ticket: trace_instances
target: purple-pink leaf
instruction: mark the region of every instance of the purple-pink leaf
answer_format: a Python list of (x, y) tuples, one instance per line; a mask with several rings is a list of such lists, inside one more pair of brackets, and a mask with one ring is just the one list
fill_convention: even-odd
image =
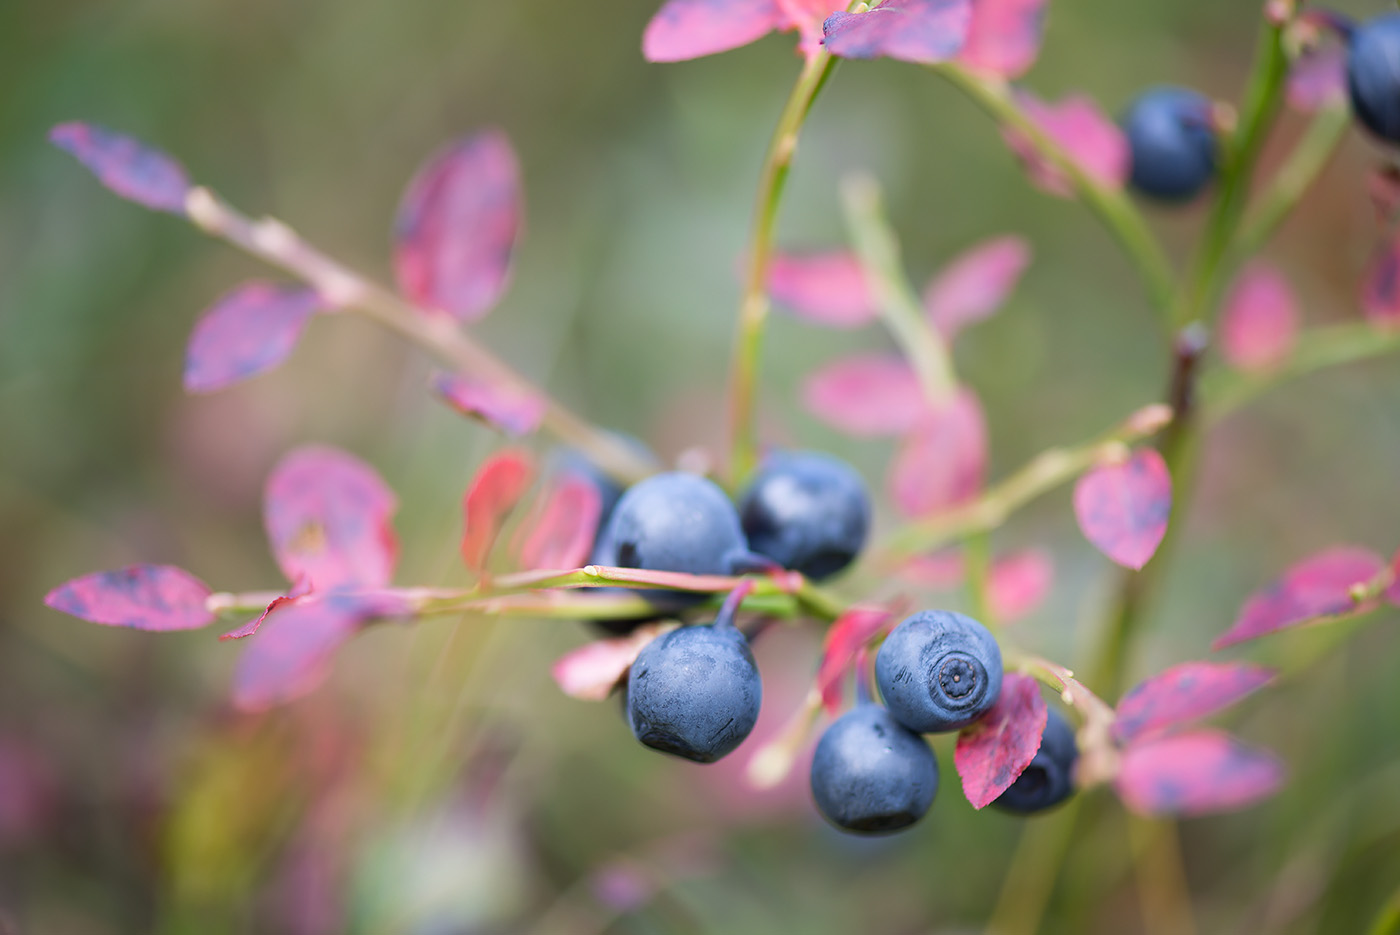
[(908, 517), (924, 517), (966, 502), (979, 494), (985, 482), (988, 452), (987, 432), (984, 414), (975, 394), (963, 387), (954, 397), (923, 417), (901, 444), (890, 467), (887, 483), (893, 502)]
[(166, 565), (138, 564), (115, 570), (94, 573), (71, 580), (50, 591), (44, 601), (50, 607), (91, 622), (154, 631), (170, 631), (200, 628), (211, 622), (215, 616), (205, 607), (210, 590), (202, 581), (180, 568)]
[(924, 587), (936, 590), (946, 590), (960, 585), (965, 579), (966, 570), (964, 557), (960, 551), (953, 549), (944, 549), (937, 552), (913, 557), (901, 565), (897, 572), (901, 580), (915, 586)]
[(871, 437), (902, 434), (911, 430), (929, 414), (929, 406), (917, 375), (905, 360), (898, 355), (879, 353), (863, 353), (836, 360), (811, 374), (804, 383), (802, 397), (805, 407), (816, 416), (839, 430), (856, 437)]
[[(1049, 139), (1093, 181), (1108, 188), (1119, 189), (1125, 183), (1130, 167), (1130, 153), (1126, 139), (1116, 124), (1105, 116), (1092, 99), (1082, 95), (1072, 95), (1055, 104), (1043, 102), (1026, 92), (1018, 92), (1018, 98), (1026, 115)], [(1061, 168), (1043, 157), (1035, 145), (1021, 133), (1007, 127), (1004, 133), (1007, 143), (1021, 160), (1033, 184), (1047, 193), (1062, 197), (1070, 197), (1074, 188)]]
[(1246, 266), (1237, 277), (1225, 299), (1220, 326), (1221, 353), (1227, 362), (1241, 370), (1264, 370), (1277, 366), (1290, 356), (1296, 343), (1300, 318), (1296, 300), (1287, 280), (1276, 268), (1260, 260)]
[(971, 23), (965, 44), (958, 55), (958, 61), (972, 70), (1005, 78), (1017, 78), (1030, 68), (1038, 56), (1043, 32), (1046, 0), (977, 0), (973, 5)]
[(1283, 766), (1273, 754), (1247, 747), (1224, 732), (1205, 730), (1188, 733), (1147, 738), (1130, 745), (1123, 753), (1115, 788), (1128, 809), (1143, 815), (1189, 816), (1243, 809), (1273, 794), (1283, 782)]
[(1074, 510), (1080, 529), (1089, 541), (1116, 564), (1135, 569), (1141, 569), (1155, 552), (1166, 532), (1172, 501), (1172, 482), (1165, 460), (1154, 448), (1141, 448), (1124, 462), (1099, 465), (1080, 478), (1074, 490)]
[(1030, 260), (1030, 248), (1024, 239), (1016, 236), (1004, 236), (979, 244), (959, 255), (928, 284), (923, 295), (923, 303), (930, 321), (947, 340), (951, 340), (962, 328), (988, 317), (1000, 307), (1014, 288)]
[(931, 64), (946, 61), (958, 54), (966, 39), (972, 17), (970, 0), (885, 0), (865, 13), (835, 12), (823, 24), (826, 50), (837, 57), (859, 59), (886, 57), (914, 63)]
[(220, 636), (220, 641), (244, 639), (255, 634), (269, 615), (279, 608), (283, 607), (296, 601), (310, 592), (310, 584), (307, 578), (303, 577), (298, 579), (286, 594), (274, 598), (266, 607), (260, 615), (241, 626)]
[(397, 555), (397, 543), (390, 520), (397, 508), (396, 497), (371, 467), (347, 453), (331, 447), (311, 445), (294, 450), (280, 461), (267, 480), (264, 499), (264, 522), (276, 561), (291, 582), (305, 578), (313, 591), (325, 591), (342, 587), (382, 588), (391, 580)]
[(1286, 98), (1290, 107), (1303, 113), (1313, 113), (1326, 107), (1344, 104), (1347, 98), (1346, 49), (1341, 43), (1325, 43), (1306, 51), (1294, 61), (1288, 75), (1286, 87)]
[(530, 516), (520, 527), (518, 551), (522, 568), (527, 570), (548, 569), (571, 569), (582, 565), (587, 561), (596, 534), (602, 507), (602, 499), (594, 483), (573, 473), (563, 472), (540, 497)]
[(1003, 623), (1013, 623), (1035, 610), (1047, 596), (1053, 581), (1054, 571), (1052, 561), (1047, 553), (1039, 549), (1030, 549), (1002, 556), (992, 563), (988, 579), (988, 598), (994, 617)]
[(1364, 609), (1368, 603), (1359, 602), (1353, 595), (1353, 588), (1368, 585), (1386, 569), (1385, 561), (1371, 550), (1350, 546), (1337, 546), (1312, 556), (1289, 567), (1281, 577), (1250, 597), (1231, 628), (1211, 645), (1216, 649), (1259, 637), (1321, 617), (1340, 616)]
[(1361, 300), (1362, 307), (1367, 319), (1376, 325), (1386, 327), (1400, 327), (1400, 238), (1396, 238), (1375, 254), (1363, 281)]
[(652, 62), (671, 62), (691, 59), (721, 52), (747, 45), (780, 26), (784, 19), (778, 0), (668, 0), (646, 25), (642, 47), (645, 59)]
[(277, 366), (290, 354), (311, 316), (323, 307), (323, 300), (314, 289), (256, 281), (241, 285), (219, 299), (201, 318), (196, 325), (187, 348), (184, 375), (184, 388), (193, 393), (212, 392)]
[(603, 701), (625, 676), (642, 649), (664, 631), (673, 628), (674, 624), (645, 624), (626, 636), (591, 642), (568, 653), (555, 662), (550, 671), (556, 683), (565, 694), (582, 700)]
[(494, 454), (483, 463), (469, 486), (463, 501), (464, 531), (461, 543), (461, 553), (468, 568), (480, 573), (483, 569), (505, 519), (531, 484), (535, 475), (534, 460), (523, 450), (507, 449)]
[(1271, 669), (1249, 663), (1215, 663), (1198, 661), (1180, 664), (1144, 681), (1127, 693), (1118, 705), (1112, 736), (1119, 742), (1126, 743), (1137, 738), (1208, 717), (1236, 703), (1266, 684), (1275, 675)]
[(996, 799), (1012, 785), (1030, 763), (1039, 748), (1048, 717), (1047, 708), (1035, 678), (1009, 671), (1004, 677), (1001, 692), (992, 708), (981, 718), (959, 733), (954, 753), (954, 763), (962, 782), (964, 794), (974, 808), (981, 809)]
[(70, 153), (92, 172), (104, 186), (119, 196), (152, 209), (183, 215), (186, 195), (191, 185), (182, 166), (171, 157), (132, 138), (93, 124), (71, 122), (54, 126), (48, 137), (53, 144)]
[(1393, 606), (1400, 606), (1400, 549), (1392, 558), (1390, 565), (1391, 581), (1383, 593), (1383, 598)]
[(451, 144), (433, 156), (412, 180), (399, 205), (395, 223), (394, 266), (402, 294), (424, 308), (444, 312), (463, 322), (482, 318), (499, 300), (508, 282), (513, 254), (521, 227), (522, 202), (518, 162), (508, 139), (500, 131), (487, 131)]
[(848, 250), (806, 254), (776, 254), (771, 258), (768, 277), (768, 288), (773, 299), (799, 317), (815, 324), (838, 328), (856, 328), (871, 322), (879, 313), (867, 284), (859, 259)]
[(438, 374), (433, 381), (434, 391), (448, 404), (463, 415), (478, 419), (512, 437), (521, 437), (534, 433), (543, 421), (548, 405), (544, 398), (531, 392), (478, 379), (449, 374)]
[(829, 715), (837, 715), (843, 703), (842, 681), (860, 651), (877, 636), (895, 623), (894, 612), (887, 605), (856, 605), (844, 611), (826, 632), (815, 686), (821, 696), (823, 705)]

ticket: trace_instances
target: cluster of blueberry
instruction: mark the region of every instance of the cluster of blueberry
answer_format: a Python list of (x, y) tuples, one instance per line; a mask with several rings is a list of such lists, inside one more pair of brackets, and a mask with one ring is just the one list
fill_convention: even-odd
[[(590, 471), (603, 493), (606, 511), (592, 554), (595, 564), (700, 574), (731, 574), (782, 567), (821, 580), (847, 567), (863, 548), (870, 521), (869, 495), (859, 474), (840, 460), (818, 453), (784, 453), (768, 457), (736, 508), (718, 486), (700, 476), (677, 472), (657, 474), (621, 492)], [(1002, 656), (993, 635), (981, 624), (960, 614), (927, 610), (909, 617), (891, 632), (876, 656), (875, 675), (884, 707), (863, 693), (858, 705), (829, 726), (817, 745), (811, 772), (811, 791), (821, 813), (839, 828), (858, 833), (886, 833), (910, 826), (928, 810), (938, 786), (938, 762), (920, 734), (960, 730), (985, 714), (997, 700), (1002, 682)], [(758, 717), (763, 685), (746, 637), (733, 625), (738, 601), (729, 600), (711, 624), (680, 626), (645, 646), (631, 668), (626, 685), (626, 715), (635, 737), (648, 747), (701, 763), (711, 763), (733, 751), (750, 733)], [(996, 804), (1015, 812), (1032, 813), (1054, 806), (1069, 795), (1076, 752), (1072, 729), (1053, 712), (1035, 760)], [(698, 597), (669, 591), (640, 591), (660, 616), (677, 612)], [(627, 632), (641, 620), (605, 621), (610, 632)]]

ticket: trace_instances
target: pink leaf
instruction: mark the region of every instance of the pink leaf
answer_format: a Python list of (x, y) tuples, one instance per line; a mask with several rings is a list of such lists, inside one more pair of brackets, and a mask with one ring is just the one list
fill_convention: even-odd
[(255, 281), (240, 286), (223, 296), (203, 316), (196, 325), (187, 348), (183, 385), (188, 392), (203, 393), (220, 389), (278, 365), (290, 354), (311, 316), (324, 306), (316, 290)]
[(553, 664), (551, 674), (562, 691), (569, 696), (583, 700), (604, 701), (626, 674), (643, 648), (663, 632), (672, 628), (675, 624), (645, 624), (626, 636), (592, 642), (569, 652)]
[(413, 179), (401, 201), (396, 218), (394, 264), (400, 289), (410, 300), (426, 308), (444, 312), (462, 321), (478, 321), (497, 303), (508, 282), (513, 252), (518, 238), (522, 213), (519, 164), (508, 140), (500, 131), (487, 131), (454, 143), (435, 154)]
[(1086, 538), (1105, 555), (1117, 564), (1136, 569), (1142, 568), (1155, 552), (1166, 532), (1172, 501), (1172, 482), (1166, 463), (1154, 448), (1142, 448), (1123, 463), (1100, 465), (1081, 477), (1074, 488), (1074, 508), (1077, 521)]
[(1383, 594), (1384, 599), (1393, 606), (1400, 606), (1400, 551), (1397, 551), (1391, 561), (1390, 568), (1392, 581)]
[(323, 591), (349, 586), (376, 588), (390, 583), (397, 556), (397, 541), (390, 521), (398, 505), (393, 493), (369, 465), (347, 453), (331, 447), (311, 445), (294, 450), (280, 461), (266, 482), (264, 502), (264, 524), (277, 562), (290, 581), (306, 578), (312, 590)]
[(800, 34), (799, 49), (803, 55), (809, 57), (821, 51), (824, 36), (823, 25), (828, 16), (845, 8), (839, 0), (777, 0), (777, 5), (782, 13), (782, 21), (777, 28), (784, 31), (797, 30)]
[(537, 430), (542, 422), (548, 406), (543, 397), (508, 386), (493, 384), (482, 380), (447, 374), (438, 374), (434, 380), (434, 389), (441, 398), (460, 413), (483, 421), (512, 437), (526, 436)]
[(966, 42), (958, 56), (959, 62), (975, 71), (1006, 78), (1017, 78), (1030, 68), (1038, 56), (1043, 32), (1046, 0), (976, 0), (972, 8), (972, 18)]
[(1347, 100), (1346, 49), (1339, 43), (1329, 43), (1311, 48), (1294, 61), (1287, 78), (1286, 98), (1290, 107), (1303, 113), (1312, 113), (1331, 106), (1344, 104)]
[(1208, 717), (1236, 703), (1267, 683), (1275, 675), (1271, 669), (1248, 663), (1187, 662), (1173, 667), (1139, 684), (1119, 702), (1113, 734), (1117, 741), (1125, 743), (1145, 735)]
[(50, 142), (73, 155), (96, 176), (103, 185), (119, 196), (152, 209), (183, 215), (186, 194), (191, 185), (182, 166), (169, 156), (134, 139), (93, 124), (72, 122), (54, 126), (49, 135)]
[(211, 591), (202, 581), (180, 568), (166, 565), (138, 564), (115, 570), (94, 573), (71, 580), (50, 591), (44, 601), (50, 607), (91, 622), (154, 631), (170, 631), (200, 628), (211, 622), (215, 616), (206, 609), (206, 601)]
[(988, 452), (987, 434), (984, 415), (975, 394), (964, 387), (954, 398), (925, 417), (903, 441), (890, 467), (888, 485), (893, 501), (906, 516), (923, 517), (969, 501), (979, 494), (985, 482)]
[(644, 57), (651, 62), (671, 62), (691, 59), (734, 49), (755, 41), (785, 22), (778, 0), (668, 0), (651, 19), (644, 32), (642, 46)]
[(525, 451), (507, 449), (492, 455), (482, 464), (467, 491), (463, 500), (464, 528), (461, 550), (466, 566), (480, 573), (499, 534), (501, 525), (533, 480), (535, 472), (533, 461)]
[(1376, 326), (1391, 327), (1400, 326), (1400, 237), (1376, 253), (1366, 273), (1362, 288), (1361, 303), (1366, 317)]
[(285, 594), (274, 598), (266, 607), (260, 615), (241, 626), (220, 636), (220, 641), (244, 639), (255, 634), (269, 615), (275, 610), (292, 603), (310, 592), (310, 583), (307, 578), (303, 577), (297, 580), (291, 589)]
[(1031, 549), (1004, 556), (993, 563), (988, 579), (989, 600), (993, 615), (1003, 623), (1011, 623), (1033, 612), (1045, 599), (1053, 581), (1053, 564), (1048, 554), (1042, 550)]
[(803, 386), (802, 397), (805, 407), (816, 416), (839, 430), (858, 438), (900, 434), (911, 430), (929, 411), (929, 406), (917, 376), (905, 360), (895, 354), (864, 353), (839, 359), (821, 368), (809, 376)]
[(815, 686), (829, 715), (838, 715), (843, 702), (842, 680), (861, 649), (882, 632), (893, 625), (895, 614), (888, 606), (858, 605), (848, 609), (828, 629), (825, 637)]
[(1271, 753), (1251, 749), (1223, 732), (1206, 730), (1175, 735), (1152, 737), (1133, 743), (1123, 752), (1120, 771), (1114, 786), (1127, 807), (1138, 814), (1188, 816), (1235, 810), (1249, 806), (1273, 794), (1283, 781), (1283, 766)]
[(598, 527), (602, 506), (602, 497), (592, 482), (573, 473), (563, 472), (541, 496), (533, 513), (521, 528), (520, 558), (523, 569), (571, 569), (582, 565), (587, 561)]
[(772, 257), (769, 268), (768, 287), (773, 299), (810, 323), (837, 328), (856, 328), (874, 320), (878, 311), (866, 282), (859, 259), (848, 251), (802, 254), (777, 254)]
[(956, 55), (963, 46), (970, 26), (972, 5), (970, 0), (885, 0), (863, 13), (835, 12), (824, 22), (825, 46), (831, 54), (841, 58), (866, 59), (885, 57), (914, 63), (931, 64), (946, 61)]
[(1009, 671), (1004, 677), (1001, 692), (992, 708), (980, 719), (959, 733), (954, 754), (954, 763), (961, 779), (965, 796), (975, 809), (981, 809), (996, 799), (1012, 785), (1030, 763), (1039, 748), (1048, 717), (1048, 712), (1037, 682), (1032, 677)]
[(1368, 584), (1386, 569), (1384, 561), (1373, 552), (1359, 547), (1337, 546), (1312, 556), (1289, 567), (1280, 578), (1249, 598), (1231, 628), (1211, 645), (1217, 649), (1262, 636), (1320, 617), (1345, 615), (1363, 609), (1350, 593), (1355, 586)]
[[(1082, 95), (1072, 95), (1055, 104), (1042, 102), (1028, 93), (1020, 92), (1018, 98), (1026, 115), (1073, 161), (1091, 178), (1100, 184), (1114, 189), (1121, 188), (1127, 179), (1130, 167), (1130, 151), (1122, 131), (1102, 113), (1092, 99)], [(1061, 169), (1043, 158), (1032, 143), (1017, 131), (1008, 128), (1003, 132), (1008, 144), (1021, 160), (1033, 184), (1049, 194), (1065, 197), (1072, 195), (1072, 185)]]
[(912, 585), (938, 590), (946, 590), (961, 585), (965, 578), (966, 571), (964, 558), (961, 552), (953, 549), (945, 549), (937, 552), (912, 558), (899, 567), (898, 572), (900, 579)]
[(1241, 270), (1225, 299), (1220, 328), (1223, 358), (1233, 366), (1242, 370), (1265, 370), (1278, 365), (1290, 356), (1296, 343), (1299, 324), (1299, 314), (1296, 299), (1285, 277), (1275, 268), (1261, 261), (1254, 261)]
[(1030, 247), (1022, 237), (1004, 236), (980, 244), (959, 255), (930, 282), (924, 291), (923, 303), (930, 321), (947, 340), (951, 340), (962, 328), (988, 317), (1002, 305), (1015, 286), (1030, 260)]

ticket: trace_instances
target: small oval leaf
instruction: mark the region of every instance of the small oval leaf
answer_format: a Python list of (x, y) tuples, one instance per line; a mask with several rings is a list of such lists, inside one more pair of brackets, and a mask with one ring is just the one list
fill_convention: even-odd
[(888, 485), (891, 497), (901, 512), (910, 517), (928, 516), (969, 501), (980, 493), (985, 483), (988, 453), (987, 431), (983, 411), (974, 393), (964, 387), (948, 402), (931, 411), (902, 442), (890, 467)]
[(826, 710), (832, 717), (839, 713), (843, 703), (843, 680), (861, 649), (894, 624), (896, 615), (888, 605), (857, 605), (846, 610), (828, 629), (825, 636), (816, 679), (816, 686)]
[[(1130, 169), (1130, 153), (1126, 139), (1116, 124), (1105, 116), (1092, 99), (1082, 95), (1071, 95), (1054, 104), (1043, 102), (1026, 92), (1018, 92), (1018, 98), (1025, 113), (1084, 173), (1101, 185), (1113, 189), (1123, 188)], [(1042, 157), (1036, 147), (1020, 133), (1008, 128), (1004, 132), (1007, 143), (1022, 162), (1033, 185), (1049, 194), (1070, 198), (1074, 188), (1060, 168)]]
[(602, 498), (596, 486), (587, 479), (570, 472), (560, 472), (540, 497), (532, 514), (520, 528), (518, 549), (521, 567), (527, 570), (550, 569), (571, 569), (583, 565), (589, 557), (597, 531), (602, 510)]
[(501, 525), (533, 481), (535, 472), (533, 459), (523, 450), (507, 449), (491, 455), (481, 466), (468, 488), (463, 501), (464, 531), (460, 550), (467, 567), (479, 573), (483, 570), (492, 548), (499, 534)]
[(1352, 595), (1352, 588), (1367, 585), (1385, 570), (1385, 563), (1380, 556), (1364, 548), (1338, 545), (1288, 567), (1282, 576), (1249, 598), (1231, 628), (1211, 645), (1217, 649), (1262, 636), (1318, 618), (1346, 615), (1365, 608)]
[(1122, 744), (1145, 735), (1206, 718), (1238, 702), (1270, 681), (1275, 673), (1268, 668), (1248, 663), (1215, 663), (1198, 661), (1180, 664), (1144, 681), (1127, 693), (1119, 703), (1113, 731), (1114, 738)]
[(459, 413), (482, 421), (511, 437), (521, 437), (534, 433), (542, 423), (548, 407), (547, 401), (539, 395), (473, 378), (449, 374), (439, 374), (434, 378), (433, 385), (436, 394)]
[(965, 44), (958, 55), (958, 62), (978, 72), (1010, 79), (1018, 78), (1028, 70), (1038, 57), (1043, 34), (1046, 0), (976, 0), (973, 6), (971, 23)]
[(857, 328), (877, 318), (878, 310), (867, 284), (859, 259), (848, 250), (803, 254), (776, 254), (771, 258), (768, 276), (768, 290), (775, 301), (801, 318), (814, 324), (837, 328)]
[(988, 597), (994, 617), (1003, 624), (1012, 623), (1033, 612), (1046, 598), (1053, 582), (1054, 570), (1052, 561), (1048, 553), (1039, 549), (1030, 549), (1002, 556), (993, 562), (988, 578)]
[(1074, 510), (1080, 529), (1091, 543), (1115, 563), (1134, 569), (1141, 569), (1152, 556), (1165, 535), (1172, 503), (1172, 484), (1167, 465), (1158, 451), (1143, 447), (1124, 462), (1096, 467), (1079, 479), (1074, 490)]
[(48, 140), (75, 157), (96, 176), (100, 183), (119, 196), (152, 209), (180, 215), (185, 214), (185, 197), (191, 185), (183, 167), (171, 157), (132, 138), (93, 124), (71, 122), (55, 126), (50, 132)]
[(310, 693), (329, 676), (334, 657), (340, 646), (358, 631), (366, 615), (355, 599), (343, 595), (331, 595), (307, 601), (295, 601), (274, 610), (267, 616), (259, 632), (248, 643), (236, 666), (233, 681), (233, 704), (238, 709), (251, 712), (263, 711)]
[(965, 796), (975, 809), (984, 808), (1009, 788), (1030, 763), (1039, 748), (1048, 717), (1047, 708), (1035, 679), (1020, 673), (1008, 672), (1004, 676), (1001, 692), (992, 708), (981, 718), (959, 733), (954, 754), (954, 763), (961, 779)]
[(1246, 266), (1238, 275), (1224, 301), (1220, 329), (1222, 356), (1232, 366), (1245, 371), (1267, 370), (1284, 362), (1292, 353), (1297, 340), (1300, 317), (1295, 296), (1286, 278), (1274, 267), (1260, 260)]
[(802, 388), (802, 402), (809, 412), (839, 430), (855, 437), (872, 437), (901, 434), (914, 428), (930, 410), (917, 376), (905, 360), (897, 355), (880, 353), (865, 353), (839, 359), (822, 367), (807, 378)]
[(215, 391), (277, 366), (290, 354), (311, 316), (323, 308), (322, 299), (314, 289), (256, 281), (241, 285), (219, 299), (197, 322), (187, 348), (183, 382), (187, 392), (204, 393)]
[(1282, 764), (1272, 754), (1247, 747), (1219, 730), (1197, 732), (1147, 738), (1131, 745), (1123, 752), (1115, 788), (1127, 808), (1140, 814), (1184, 817), (1242, 809), (1272, 795), (1282, 783), (1284, 774)]
[(757, 40), (785, 22), (779, 0), (668, 0), (649, 22), (643, 34), (642, 48), (645, 59), (651, 62), (672, 62), (692, 59), (738, 48)]
[(555, 662), (550, 671), (556, 683), (565, 694), (581, 700), (604, 701), (623, 679), (643, 648), (658, 636), (675, 627), (674, 623), (653, 623), (640, 626), (626, 636), (591, 642), (568, 653)]
[(1022, 237), (1004, 236), (974, 246), (953, 259), (926, 287), (923, 296), (923, 304), (931, 324), (949, 341), (966, 326), (987, 318), (1001, 306), (1015, 286), (1030, 261), (1030, 247)]
[(45, 602), (49, 607), (91, 622), (151, 631), (171, 631), (201, 628), (215, 618), (205, 606), (211, 591), (202, 581), (180, 568), (168, 565), (138, 564), (119, 569), (94, 573), (71, 580), (47, 593)]
[(885, 0), (865, 13), (835, 12), (823, 24), (825, 48), (833, 55), (844, 58), (865, 59), (884, 57), (913, 63), (930, 64), (946, 61), (958, 54), (966, 39), (972, 17), (970, 0)]

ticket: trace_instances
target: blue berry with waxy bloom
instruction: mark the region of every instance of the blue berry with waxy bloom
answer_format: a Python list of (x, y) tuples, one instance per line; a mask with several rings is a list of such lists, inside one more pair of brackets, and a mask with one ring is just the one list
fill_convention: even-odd
[(727, 601), (713, 624), (684, 626), (661, 636), (644, 647), (630, 669), (626, 689), (628, 720), (635, 737), (648, 747), (700, 763), (712, 763), (735, 749), (752, 731), (760, 709), (762, 689), (760, 676), (747, 640), (734, 625), (733, 618), (743, 593)]
[(825, 579), (846, 567), (857, 557), (866, 540), (870, 522), (870, 497), (861, 475), (836, 457), (814, 452), (778, 453), (767, 458), (740, 503), (741, 522), (751, 548), (788, 569), (796, 570), (815, 580)]
[(834, 722), (823, 734), (816, 747), (809, 776), (813, 798), (821, 814), (838, 828), (858, 834), (884, 834), (910, 827), (926, 813), (936, 794), (939, 779), (936, 759), (924, 739), (898, 723), (885, 708), (872, 702), (862, 702)]
[(1177, 202), (1189, 200), (1201, 191), (1216, 172), (1218, 142), (1212, 119), (1212, 105), (1209, 99), (1195, 91), (1177, 87), (1154, 87), (1140, 94), (1129, 107), (1122, 120), (1122, 126), (1129, 145), (1131, 162), (1130, 183), (1139, 192), (1162, 201)]
[(1066, 719), (1054, 710), (1049, 710), (1040, 746), (1031, 762), (1012, 785), (991, 804), (1001, 809), (1020, 814), (1033, 814), (1045, 811), (1063, 802), (1074, 792), (1073, 773), (1078, 754), (1074, 731)]
[(911, 730), (922, 733), (953, 731), (970, 724), (989, 710), (999, 697), (1002, 681), (1002, 657), (996, 640), (983, 625), (969, 617), (949, 611), (925, 611), (910, 616), (897, 626), (882, 644), (876, 658), (876, 677), (882, 698), (894, 717)]
[(1347, 59), (1348, 90), (1354, 115), (1369, 130), (1379, 138), (1392, 142), (1400, 142), (1400, 13), (1391, 12), (1374, 18), (1355, 28), (1350, 38)]

